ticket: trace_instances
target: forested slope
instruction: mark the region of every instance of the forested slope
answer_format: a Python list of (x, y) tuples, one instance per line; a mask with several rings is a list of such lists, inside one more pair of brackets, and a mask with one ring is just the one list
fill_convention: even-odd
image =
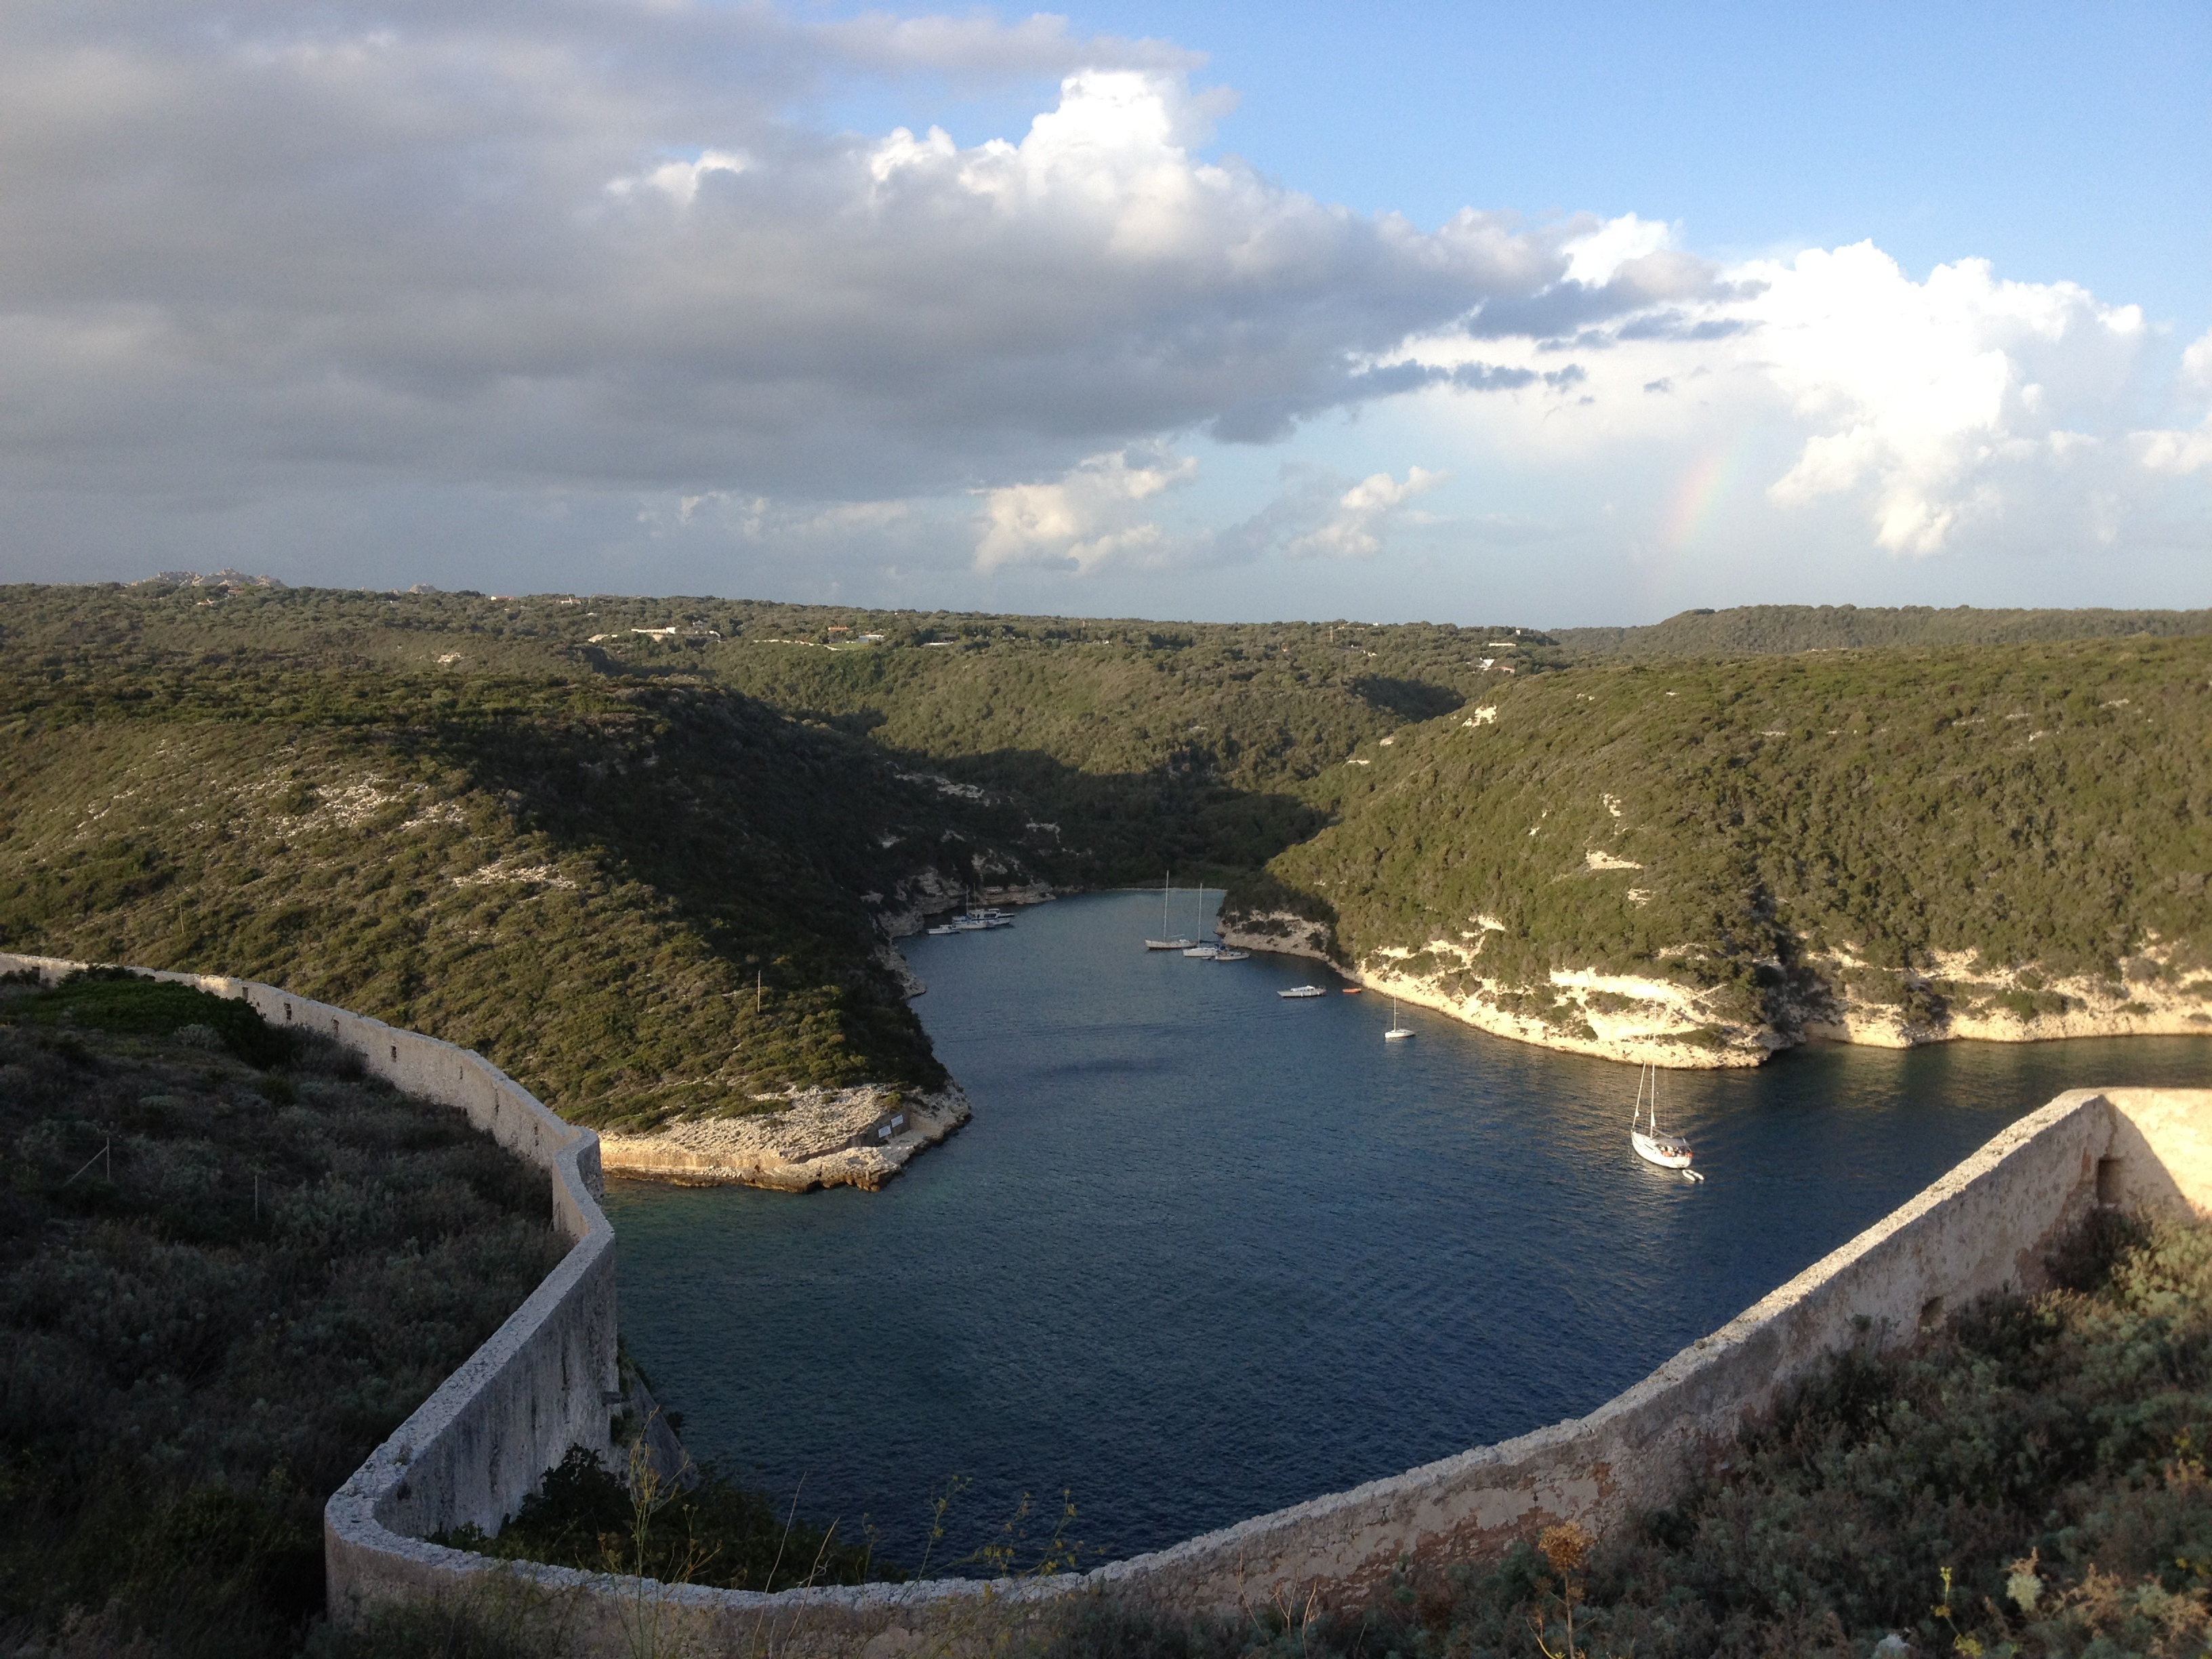
[(2212, 611), (1891, 607), (1769, 605), (1687, 611), (1652, 625), (1555, 629), (1550, 637), (1570, 653), (1641, 657), (1738, 656), (1828, 649), (2012, 644), (2139, 635), (2176, 637), (2212, 634)]
[(1865, 652), (1583, 668), (1516, 679), (1481, 707), (1358, 750), (1335, 823), (1270, 863), (1265, 880), (1238, 894), (1247, 933), (1317, 942), (1346, 965), (1494, 1029), (1556, 1044), (1690, 1063), (1746, 1062), (1812, 1034), (1890, 1042), (1960, 1034), (2009, 1036), (2100, 1030), (2212, 1030), (2212, 639), (2185, 638), (1925, 652)]
[(2033, 642), (2033, 630), (2104, 629), (2100, 613), (1966, 613), (2030, 643), (1769, 653), (1802, 629), (1905, 626), (1916, 614), (1769, 607), (1691, 620), (1763, 642), (1735, 656), (1596, 659), (1533, 629), (1307, 623), (1215, 625), (871, 611), (721, 600), (203, 590), (149, 586), (0, 591), (0, 943), (18, 950), (256, 975), (477, 1047), (580, 1121), (634, 1127), (753, 1109), (796, 1085), (935, 1085), (942, 1077), (884, 951), (886, 940), (971, 892), (1204, 879), (1231, 886), (1231, 915), (1261, 941), (1328, 951), (1348, 969), (1515, 1036), (1688, 1063), (1747, 1061), (1811, 1034), (1879, 1041), (2206, 1028), (2209, 637), (2186, 633), (2190, 612), (2124, 618), (2170, 635)]
[(579, 1121), (631, 1127), (739, 1110), (796, 1085), (936, 1085), (943, 1075), (882, 953), (887, 937), (973, 890), (1153, 880), (1170, 863), (1193, 878), (1253, 868), (1325, 823), (1337, 757), (1358, 741), (1448, 708), (1529, 654), (1454, 629), (1182, 628), (1011, 618), (893, 617), (710, 600), (592, 599), (254, 590), (224, 594), (152, 586), (12, 589), (0, 595), (0, 941), (14, 950), (259, 977), (478, 1048)]

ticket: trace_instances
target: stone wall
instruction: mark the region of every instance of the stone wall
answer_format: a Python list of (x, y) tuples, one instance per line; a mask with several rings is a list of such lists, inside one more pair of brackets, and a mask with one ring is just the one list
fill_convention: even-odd
[[(480, 1054), (252, 981), (164, 972), (152, 975), (246, 1001), (273, 1025), (325, 1035), (360, 1055), (366, 1069), (409, 1094), (463, 1109), (473, 1126), (550, 1175), (553, 1226), (575, 1243), (545, 1280), (330, 1499), (325, 1512), (326, 1565), (334, 1612), (355, 1598), (416, 1589), (437, 1580), (419, 1571), (419, 1553), (454, 1556), (415, 1541), (416, 1535), (470, 1522), (494, 1531), (573, 1444), (609, 1450), (610, 1408), (617, 1402), (614, 1234), (595, 1200), (601, 1186), (597, 1136), (562, 1120)], [(0, 973), (33, 970), (51, 982), (84, 963), (0, 952)]]
[[(2072, 1091), (2023, 1119), (1898, 1210), (1589, 1415), (1079, 1575), (1018, 1583), (944, 1581), (757, 1595), (492, 1561), (421, 1542), (421, 1534), (466, 1521), (494, 1528), (572, 1443), (605, 1449), (615, 1380), (612, 1234), (597, 1204), (598, 1146), (474, 1054), (253, 983), (171, 975), (222, 994), (245, 997), (274, 1023), (327, 1031), (400, 1087), (466, 1109), (473, 1121), (551, 1172), (556, 1224), (578, 1244), (512, 1318), (331, 1498), (325, 1516), (332, 1613), (379, 1599), (458, 1595), (491, 1583), (566, 1602), (564, 1624), (582, 1652), (615, 1656), (696, 1643), (709, 1650), (884, 1656), (1001, 1632), (1063, 1595), (1110, 1591), (1182, 1611), (1232, 1610), (1285, 1599), (1357, 1600), (1384, 1584), (1402, 1560), (1437, 1563), (1492, 1557), (1549, 1523), (1573, 1518), (1601, 1532), (1638, 1508), (1666, 1504), (1784, 1388), (1830, 1354), (1851, 1346), (1899, 1343), (1975, 1297), (2008, 1286), (2039, 1288), (2048, 1245), (2098, 1204), (2200, 1217), (2212, 1211), (2212, 1091)], [(0, 970), (33, 966), (52, 975), (76, 964), (0, 955)]]
[[(2021, 1121), (1916, 1198), (1591, 1414), (1079, 1575), (996, 1585), (953, 1581), (755, 1595), (532, 1568), (514, 1575), (538, 1593), (568, 1597), (568, 1627), (585, 1651), (611, 1654), (689, 1642), (705, 1650), (882, 1656), (999, 1636), (1063, 1595), (1111, 1592), (1185, 1612), (1355, 1600), (1381, 1588), (1405, 1559), (1433, 1564), (1492, 1557), (1553, 1522), (1574, 1518), (1601, 1532), (1638, 1508), (1667, 1503), (1791, 1381), (1843, 1347), (1899, 1343), (1975, 1297), (2008, 1286), (2038, 1288), (2048, 1246), (2099, 1202), (2201, 1214), (2212, 1206), (2212, 1091), (2075, 1091)], [(484, 1568), (441, 1553), (420, 1559), (426, 1586)]]

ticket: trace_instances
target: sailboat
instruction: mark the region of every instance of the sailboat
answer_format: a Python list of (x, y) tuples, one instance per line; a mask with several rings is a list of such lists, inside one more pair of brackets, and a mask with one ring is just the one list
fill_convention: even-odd
[[(1182, 953), (1185, 957), (1208, 960), (1213, 959), (1218, 955), (1219, 946), (1217, 942), (1201, 938), (1197, 942), (1187, 944)], [(1196, 921), (1202, 933), (1204, 926), (1206, 887), (1201, 885), (1197, 890)]]
[(1392, 1024), (1383, 1034), (1385, 1042), (1411, 1039), (1417, 1034), (1411, 1029), (1403, 1027), (1399, 1020), (1396, 1000), (1394, 994), (1392, 998)]
[(1687, 1140), (1662, 1133), (1657, 1125), (1656, 1109), (1657, 1066), (1648, 1063), (1640, 1068), (1637, 1102), (1632, 1115), (1632, 1144), (1638, 1155), (1660, 1167), (1682, 1171), (1686, 1179), (1698, 1181), (1704, 1178), (1690, 1169), (1693, 1154)]
[[(1155, 939), (1148, 939), (1145, 941), (1146, 948), (1151, 951), (1188, 951), (1196, 943), (1189, 938), (1164, 937)], [(1169, 915), (1171, 890), (1171, 870), (1164, 880), (1163, 900), (1163, 933), (1167, 933), (1170, 927)]]

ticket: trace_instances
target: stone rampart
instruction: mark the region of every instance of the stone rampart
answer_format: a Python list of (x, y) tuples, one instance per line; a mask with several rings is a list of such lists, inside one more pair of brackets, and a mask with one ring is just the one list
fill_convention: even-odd
[[(2006, 1287), (2039, 1288), (2049, 1245), (2100, 1203), (2147, 1212), (2212, 1214), (2212, 1091), (2071, 1091), (2021, 1120), (1910, 1201), (1590, 1414), (1079, 1575), (996, 1583), (956, 1580), (763, 1594), (679, 1585), (489, 1559), (422, 1542), (422, 1534), (466, 1522), (494, 1528), (572, 1443), (605, 1449), (615, 1378), (612, 1234), (598, 1206), (597, 1140), (560, 1120), (478, 1055), (246, 981), (161, 975), (250, 1001), (273, 1022), (329, 1032), (400, 1088), (465, 1109), (474, 1122), (552, 1172), (556, 1223), (578, 1243), (528, 1300), (329, 1501), (325, 1519), (332, 1613), (381, 1599), (457, 1595), (492, 1581), (565, 1601), (564, 1626), (580, 1652), (613, 1656), (648, 1650), (887, 1656), (962, 1642), (1036, 1618), (1055, 1598), (1109, 1592), (1190, 1613), (1365, 1597), (1407, 1562), (1432, 1565), (1492, 1556), (1553, 1522), (1573, 1519), (1601, 1532), (1638, 1509), (1665, 1504), (1732, 1443), (1737, 1426), (1830, 1353), (1900, 1342), (1978, 1296)], [(0, 971), (33, 966), (51, 975), (78, 964), (0, 955)]]
[[(574, 1244), (530, 1297), (331, 1498), (325, 1510), (326, 1564), (334, 1611), (353, 1599), (421, 1589), (437, 1581), (418, 1570), (419, 1534), (471, 1522), (493, 1531), (574, 1444), (609, 1449), (610, 1403), (617, 1399), (616, 1278), (612, 1230), (595, 1200), (602, 1182), (596, 1134), (565, 1122), (489, 1062), (468, 1049), (254, 981), (164, 971), (151, 975), (248, 1002), (272, 1025), (325, 1035), (360, 1056), (365, 1068), (410, 1095), (464, 1109), (473, 1126), (550, 1175), (553, 1226)], [(87, 964), (0, 952), (0, 973), (33, 970), (50, 981)]]
[[(1665, 1504), (1733, 1442), (1737, 1427), (1826, 1357), (1850, 1346), (1899, 1343), (1976, 1297), (2008, 1286), (2039, 1288), (2048, 1247), (2099, 1203), (2201, 1214), (2212, 1208), (2212, 1091), (2118, 1091), (2068, 1092), (2018, 1122), (1909, 1202), (1591, 1414), (1081, 1574), (993, 1584), (957, 1580), (763, 1594), (663, 1584), (541, 1567), (514, 1570), (522, 1582), (569, 1598), (568, 1627), (583, 1651), (610, 1654), (691, 1642), (702, 1651), (891, 1655), (916, 1648), (937, 1652), (1037, 1618), (1060, 1596), (1106, 1592), (1190, 1613), (1358, 1600), (1383, 1587), (1405, 1562), (1431, 1565), (1493, 1556), (1553, 1522), (1574, 1519), (1601, 1532), (1639, 1508)], [(484, 1567), (416, 1544), (426, 1585)]]

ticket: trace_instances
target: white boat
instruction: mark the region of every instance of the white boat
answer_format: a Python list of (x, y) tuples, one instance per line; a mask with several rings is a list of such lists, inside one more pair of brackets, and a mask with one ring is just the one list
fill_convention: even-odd
[(1186, 957), (1211, 960), (1218, 958), (1220, 947), (1211, 944), (1200, 943), (1186, 947), (1182, 953)]
[[(1197, 941), (1188, 938), (1164, 937), (1145, 939), (1146, 948), (1150, 951), (1188, 951)], [(1163, 929), (1164, 934), (1169, 929), (1169, 911), (1171, 890), (1171, 871), (1164, 882), (1163, 898)]]
[(1686, 1179), (1696, 1181), (1704, 1178), (1692, 1170), (1692, 1151), (1687, 1140), (1663, 1133), (1657, 1126), (1656, 1107), (1657, 1066), (1649, 1064), (1640, 1068), (1638, 1097), (1632, 1117), (1632, 1145), (1638, 1154), (1655, 1165), (1682, 1172)]
[(1309, 984), (1278, 992), (1279, 996), (1285, 999), (1319, 998), (1326, 994), (1321, 988)]
[(965, 915), (954, 917), (951, 926), (955, 932), (984, 931), (989, 925), (979, 918)]
[(1218, 962), (1237, 962), (1249, 959), (1252, 953), (1248, 950), (1223, 946), (1216, 950), (1212, 959)]
[(926, 930), (930, 936), (947, 936), (960, 931), (951, 925), (946, 924), (930, 927)]
[(1417, 1034), (1411, 1029), (1403, 1027), (1399, 1021), (1396, 1001), (1394, 995), (1392, 1000), (1392, 1025), (1382, 1034), (1385, 1041), (1396, 1041), (1411, 1039)]

